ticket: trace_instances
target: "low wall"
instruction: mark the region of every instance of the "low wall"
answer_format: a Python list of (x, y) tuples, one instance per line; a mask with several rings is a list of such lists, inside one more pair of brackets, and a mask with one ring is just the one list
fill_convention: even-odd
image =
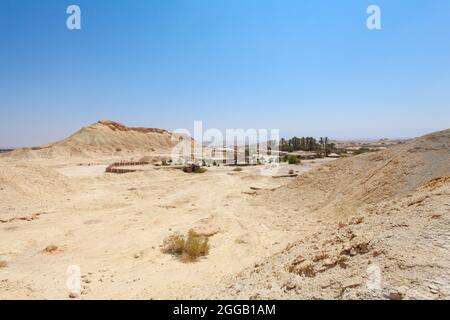
[(119, 162), (116, 162), (108, 166), (105, 170), (106, 173), (112, 173), (121, 174), (135, 172), (139, 170), (131, 169), (118, 168), (116, 167), (126, 166), (130, 166), (147, 165), (151, 163), (147, 162), (144, 162), (140, 161), (134, 162), (136, 161), (123, 161)]

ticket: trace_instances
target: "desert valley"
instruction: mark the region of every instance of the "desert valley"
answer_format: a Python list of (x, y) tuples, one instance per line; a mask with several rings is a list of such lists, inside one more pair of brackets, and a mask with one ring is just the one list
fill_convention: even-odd
[[(164, 163), (176, 141), (191, 144), (191, 139), (162, 129), (130, 128), (111, 121), (101, 121), (83, 129), (66, 139), (49, 145), (0, 153), (0, 299), (317, 299), (450, 299), (450, 130), (437, 132), (401, 143), (390, 143), (382, 150), (339, 158), (306, 159), (297, 164), (280, 163), (279, 176), (259, 174), (268, 164), (241, 167), (209, 165), (200, 173), (183, 172), (178, 165)], [(190, 229), (208, 240), (209, 251), (194, 261), (185, 261), (163, 249), (166, 240), (173, 234), (187, 234)], [(68, 267), (79, 265), (81, 288), (76, 294), (68, 289)], [(125, 161), (134, 165), (126, 173), (105, 172), (110, 165)]]

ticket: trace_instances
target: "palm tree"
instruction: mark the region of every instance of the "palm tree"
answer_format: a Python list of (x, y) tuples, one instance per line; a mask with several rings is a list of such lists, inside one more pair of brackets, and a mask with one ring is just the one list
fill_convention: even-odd
[(325, 150), (324, 143), (324, 138), (322, 137), (320, 137), (319, 142), (319, 154), (321, 158), (323, 156), (324, 148)]
[(324, 138), (325, 152), (325, 157), (327, 157), (329, 153), (328, 154), (329, 148), (329, 141), (328, 137), (326, 137)]

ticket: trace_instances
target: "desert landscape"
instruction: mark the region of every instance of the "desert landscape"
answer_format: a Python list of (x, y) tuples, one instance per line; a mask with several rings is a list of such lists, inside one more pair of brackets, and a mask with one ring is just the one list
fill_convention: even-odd
[[(450, 129), (401, 142), (383, 143), (382, 147), (364, 154), (303, 160), (298, 164), (280, 163), (276, 176), (260, 174), (269, 164), (262, 163), (254, 166), (201, 165), (205, 170), (198, 173), (182, 172), (183, 165), (165, 163), (176, 142), (191, 146), (195, 142), (191, 138), (162, 129), (133, 128), (104, 119), (82, 129), (66, 139), (47, 145), (4, 152), (0, 156), (0, 299), (380, 299), (450, 299)], [(191, 230), (208, 240), (209, 251), (194, 261), (184, 261), (164, 248), (167, 238), (176, 234), (187, 234)], [(78, 293), (67, 288), (67, 269), (74, 265), (80, 268), (81, 287)], [(104, 172), (113, 164), (122, 164), (127, 173)], [(361, 147), (359, 142), (341, 142), (347, 145)], [(371, 286), (373, 274), (377, 281)]]

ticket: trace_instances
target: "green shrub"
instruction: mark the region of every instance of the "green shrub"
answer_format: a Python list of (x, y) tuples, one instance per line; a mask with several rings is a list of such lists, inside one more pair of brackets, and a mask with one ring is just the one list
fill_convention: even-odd
[(236, 167), (232, 170), (238, 172), (239, 172), (243, 170), (241, 167)]
[(372, 150), (368, 148), (362, 147), (357, 150), (354, 150), (353, 153), (353, 155), (357, 155), (369, 152), (373, 151)]
[(195, 167), (194, 172), (195, 173), (204, 173), (208, 170), (206, 168), (200, 167)]
[(207, 169), (196, 165), (189, 165), (182, 168), (183, 172), (188, 173), (204, 173), (208, 170)]
[(293, 155), (289, 155), (287, 158), (287, 162), (290, 164), (296, 164), (300, 163), (300, 159), (297, 156)]

